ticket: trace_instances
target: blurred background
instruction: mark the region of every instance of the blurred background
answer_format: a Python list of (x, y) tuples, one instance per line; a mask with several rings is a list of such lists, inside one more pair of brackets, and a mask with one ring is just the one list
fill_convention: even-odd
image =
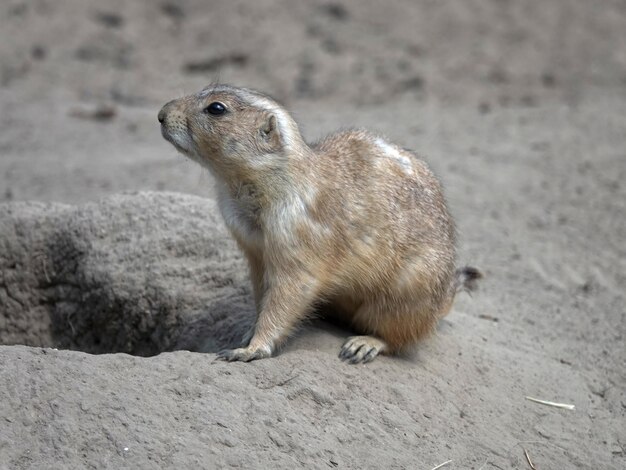
[[(160, 137), (156, 115), (162, 103), (217, 81), (256, 88), (271, 94), (295, 113), (307, 138), (313, 140), (338, 127), (361, 126), (372, 128), (425, 155), (446, 181), (458, 158), (475, 154), (484, 157), (506, 139), (498, 125), (518, 112), (550, 109), (550, 122), (586, 103), (594, 103), (600, 121), (610, 114), (622, 116), (626, 84), (626, 2), (617, 0), (598, 2), (562, 0), (468, 0), (304, 1), (268, 0), (255, 1), (165, 0), (3, 0), (0, 11), (0, 201), (29, 199), (80, 202), (123, 190), (158, 189), (210, 195), (211, 180), (201, 169), (179, 157)], [(540, 137), (529, 137), (531, 145), (547, 147)], [(464, 138), (466, 133), (486, 134), (471, 142)]]

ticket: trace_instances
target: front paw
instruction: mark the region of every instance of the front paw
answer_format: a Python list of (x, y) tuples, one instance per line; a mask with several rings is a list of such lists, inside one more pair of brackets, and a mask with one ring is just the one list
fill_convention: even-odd
[(223, 350), (217, 353), (217, 359), (230, 362), (237, 361), (249, 362), (253, 360), (271, 357), (271, 351), (268, 347), (254, 348), (249, 347), (226, 350)]

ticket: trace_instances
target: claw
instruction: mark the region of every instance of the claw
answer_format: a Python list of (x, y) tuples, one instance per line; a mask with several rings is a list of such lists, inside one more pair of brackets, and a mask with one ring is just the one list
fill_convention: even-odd
[(385, 342), (373, 336), (355, 336), (349, 338), (344, 344), (339, 354), (340, 359), (351, 364), (365, 363), (370, 362), (380, 353), (386, 350), (387, 346)]
[(373, 348), (363, 357), (362, 362), (364, 363), (368, 363), (372, 361), (379, 353), (379, 352), (377, 349)]
[(216, 358), (219, 360), (230, 362), (238, 361), (249, 362), (253, 360), (266, 358), (271, 356), (271, 351), (267, 348), (257, 348), (245, 347), (247, 348), (227, 349), (218, 352)]

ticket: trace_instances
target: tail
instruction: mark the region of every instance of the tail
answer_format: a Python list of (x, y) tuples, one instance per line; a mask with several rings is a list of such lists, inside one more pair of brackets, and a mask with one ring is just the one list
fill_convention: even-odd
[(461, 291), (471, 292), (477, 289), (478, 285), (478, 280), (484, 277), (481, 271), (474, 267), (468, 266), (464, 266), (464, 267), (457, 269), (455, 273), (454, 284), (454, 292), (457, 293)]

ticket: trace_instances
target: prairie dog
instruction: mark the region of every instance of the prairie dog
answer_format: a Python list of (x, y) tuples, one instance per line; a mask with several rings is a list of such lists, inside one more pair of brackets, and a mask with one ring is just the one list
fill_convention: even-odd
[(457, 290), (472, 287), (480, 272), (470, 267), (455, 270), (455, 231), (438, 180), (423, 162), (412, 153), (366, 131), (352, 130), (333, 134), (313, 145), (306, 144), (290, 114), (270, 97), (256, 91), (224, 85), (216, 85), (165, 104), (158, 114), (162, 135), (186, 156), (209, 169), (217, 180), (219, 208), (228, 227), (248, 261), (257, 312), (256, 322), (240, 348), (218, 352), (218, 357), (228, 361), (248, 361), (270, 357), (317, 305), (324, 303), (362, 335), (348, 338), (338, 356), (351, 363), (368, 362), (381, 353), (397, 353), (433, 330), (439, 318), (449, 312)]

